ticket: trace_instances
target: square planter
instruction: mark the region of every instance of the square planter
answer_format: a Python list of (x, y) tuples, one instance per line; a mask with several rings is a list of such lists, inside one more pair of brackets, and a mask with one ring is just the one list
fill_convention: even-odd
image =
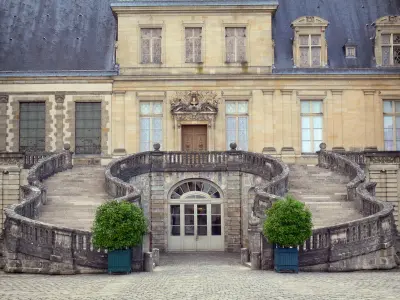
[(298, 261), (298, 251), (297, 247), (295, 248), (284, 248), (277, 246), (274, 249), (274, 268), (276, 272), (293, 272), (298, 273), (299, 264)]
[(124, 250), (118, 250), (110, 251), (108, 254), (108, 272), (109, 274), (114, 273), (131, 273), (131, 264), (132, 260), (131, 258), (132, 254), (132, 250), (131, 249), (128, 249)]

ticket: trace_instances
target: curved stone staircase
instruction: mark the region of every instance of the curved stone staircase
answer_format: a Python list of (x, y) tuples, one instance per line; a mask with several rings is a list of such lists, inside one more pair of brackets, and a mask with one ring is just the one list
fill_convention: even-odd
[(313, 217), (314, 228), (318, 228), (335, 225), (346, 222), (362, 218), (362, 216), (355, 206), (354, 201), (347, 201), (347, 192), (346, 185), (349, 181), (348, 177), (332, 171), (315, 166), (303, 165), (290, 165), (289, 182), (289, 194), (291, 194), (297, 199), (303, 202), (309, 207)]
[(104, 174), (105, 168), (101, 166), (80, 166), (78, 165), (69, 170), (58, 173), (43, 182), (47, 188), (47, 203), (42, 208), (39, 220), (44, 222), (76, 229), (87, 230), (91, 230), (92, 225), (97, 207), (111, 197), (104, 191)]

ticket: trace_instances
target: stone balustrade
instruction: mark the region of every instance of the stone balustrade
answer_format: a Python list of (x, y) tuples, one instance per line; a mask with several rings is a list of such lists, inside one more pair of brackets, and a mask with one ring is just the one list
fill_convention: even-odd
[(47, 202), (46, 187), (42, 184), (42, 180), (67, 169), (72, 168), (72, 154), (69, 150), (69, 147), (65, 147), (65, 151), (51, 155), (38, 161), (29, 171), (28, 176), (29, 185), (21, 187), (22, 202), (5, 209), (6, 219), (4, 233), (4, 271), (9, 272), (40, 273), (53, 274), (72, 274), (90, 269), (106, 269), (107, 263), (105, 251), (94, 248), (91, 242), (91, 232), (62, 227), (44, 223), (33, 219), (40, 214), (41, 206)]
[(301, 267), (306, 270), (317, 270), (344, 271), (366, 269), (389, 269), (396, 266), (395, 257), (395, 247), (396, 232), (393, 214), (393, 205), (376, 199), (375, 194), (375, 183), (367, 182), (365, 173), (358, 164), (365, 161), (361, 154), (356, 160), (354, 154), (349, 156), (342, 153), (325, 151), (325, 145), (321, 143), (321, 149), (318, 153), (319, 166), (349, 176), (351, 181), (347, 184), (348, 200), (353, 201), (365, 218), (337, 225), (314, 230), (311, 238), (307, 240), (303, 246), (299, 247), (299, 262)]
[(138, 203), (140, 204), (140, 192), (127, 182), (130, 178), (147, 173), (156, 172), (186, 172), (184, 171), (197, 172), (238, 171), (253, 174), (259, 176), (267, 181), (264, 185), (256, 186), (255, 189), (256, 194), (254, 207), (253, 211), (254, 215), (260, 216), (264, 215), (265, 209), (271, 206), (272, 202), (281, 197), (287, 192), (289, 169), (283, 162), (271, 156), (262, 154), (236, 150), (236, 145), (231, 145), (231, 151), (189, 152), (171, 152), (157, 151), (143, 152), (122, 157), (110, 163), (107, 168), (105, 173), (106, 189), (111, 196), (116, 197), (120, 200), (126, 200)]

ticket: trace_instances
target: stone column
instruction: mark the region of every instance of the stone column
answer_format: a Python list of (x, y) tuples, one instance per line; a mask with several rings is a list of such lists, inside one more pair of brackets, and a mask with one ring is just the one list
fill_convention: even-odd
[(7, 118), (8, 120), (7, 113), (7, 106), (9, 98), (9, 96), (7, 95), (0, 95), (0, 152), (5, 151), (6, 151), (6, 144), (7, 124)]
[(56, 94), (55, 97), (56, 106), (55, 121), (56, 133), (55, 131), (56, 141), (56, 151), (59, 151), (63, 149), (63, 129), (64, 119), (63, 110), (64, 106), (63, 106), (65, 98), (65, 94)]

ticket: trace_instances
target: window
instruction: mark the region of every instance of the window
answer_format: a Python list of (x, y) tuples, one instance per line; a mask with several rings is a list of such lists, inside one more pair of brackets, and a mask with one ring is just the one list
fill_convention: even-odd
[(234, 142), (237, 143), (237, 149), (247, 151), (248, 149), (248, 101), (226, 101), (226, 135), (227, 149), (230, 149), (230, 143)]
[(141, 28), (141, 62), (147, 64), (151, 63), (155, 63), (160, 64), (161, 62), (161, 50), (162, 28)]
[(321, 67), (321, 35), (299, 35), (300, 47), (300, 67)]
[(198, 28), (185, 28), (185, 43), (186, 63), (198, 63), (202, 61), (201, 45), (202, 35), (201, 37), (202, 32), (202, 28), (200, 27), (196, 27)]
[(392, 101), (383, 101), (384, 123), (384, 149), (388, 151), (400, 151), (400, 100), (396, 101), (390, 100)]
[(161, 101), (153, 102), (144, 102), (144, 101), (140, 103), (140, 151), (153, 151), (153, 144), (158, 143), (162, 144), (163, 133), (162, 132), (163, 108), (163, 104)]
[(319, 146), (323, 139), (323, 122), (322, 101), (310, 101), (301, 101), (301, 123), (302, 153), (313, 153), (319, 150)]
[(325, 36), (326, 27), (330, 24), (327, 21), (321, 18), (313, 16), (305, 16), (297, 19), (290, 25), (294, 29), (293, 52), (294, 67), (301, 67), (305, 68), (309, 67), (313, 67), (313, 68), (326, 66), (328, 62), (327, 47)]
[(45, 102), (20, 102), (20, 114), (19, 121), (20, 129), (19, 150), (20, 152), (33, 151), (45, 151), (45, 118)]
[(246, 27), (225, 27), (226, 47), (226, 63), (245, 62), (246, 60)]
[(346, 47), (346, 58), (356, 58), (356, 47), (352, 47), (348, 46), (350, 47)]
[(101, 154), (101, 102), (75, 102), (75, 154)]
[(382, 54), (382, 65), (385, 66), (389, 66), (393, 65), (396, 66), (400, 66), (400, 34), (382, 34), (381, 38)]

